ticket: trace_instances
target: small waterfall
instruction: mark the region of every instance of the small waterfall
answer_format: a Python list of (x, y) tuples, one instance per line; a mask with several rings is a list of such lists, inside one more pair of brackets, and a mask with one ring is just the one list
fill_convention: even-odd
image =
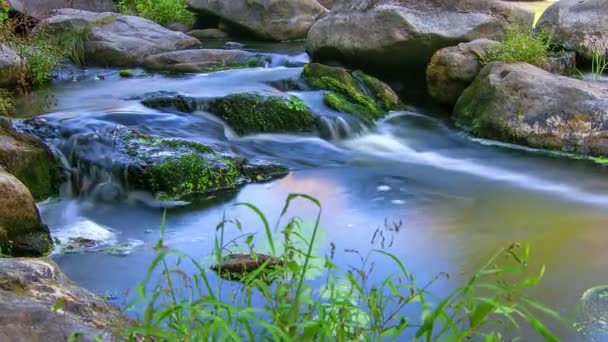
[(331, 117), (325, 116), (320, 116), (318, 119), (318, 126), (322, 138), (333, 141), (351, 138), (365, 131), (365, 127), (360, 123), (354, 120), (348, 121), (342, 116)]

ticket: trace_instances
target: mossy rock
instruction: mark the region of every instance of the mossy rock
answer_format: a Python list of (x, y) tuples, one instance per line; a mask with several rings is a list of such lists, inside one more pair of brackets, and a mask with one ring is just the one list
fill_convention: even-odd
[(319, 90), (326, 90), (324, 98), (326, 104), (331, 108), (338, 111), (353, 114), (368, 124), (373, 125), (374, 121), (385, 117), (389, 111), (401, 108), (402, 104), (397, 94), (387, 85), (381, 81), (360, 71), (351, 72), (343, 68), (331, 67), (316, 63), (312, 63), (304, 66), (303, 76), (310, 87)]
[(265, 266), (265, 271), (269, 271), (277, 268), (283, 265), (283, 261), (273, 256), (262, 254), (231, 254), (224, 257), (220, 263), (210, 266), (212, 270), (217, 273), (220, 277), (231, 280), (241, 280), (253, 272), (258, 270), (263, 266)]
[(315, 118), (311, 111), (302, 100), (292, 96), (288, 98), (278, 96), (264, 95), (256, 93), (237, 93), (221, 98), (211, 100), (207, 105), (209, 111), (225, 120), (226, 122), (236, 133), (241, 135), (255, 133), (285, 132), (296, 133), (313, 131), (316, 127), (315, 122)]
[(60, 179), (59, 174), (59, 163), (53, 154), (45, 144), (35, 137), (18, 132), (12, 127), (11, 120), (0, 118), (0, 166), (20, 180), (30, 191), (36, 200), (43, 200), (56, 194), (58, 189)]
[(161, 91), (144, 94), (141, 103), (145, 106), (152, 108), (161, 109), (173, 108), (183, 112), (194, 112), (197, 108), (197, 100), (177, 92)]

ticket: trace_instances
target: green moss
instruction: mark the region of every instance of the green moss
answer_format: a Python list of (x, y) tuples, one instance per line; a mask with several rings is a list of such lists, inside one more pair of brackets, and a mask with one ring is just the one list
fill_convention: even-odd
[(342, 112), (350, 113), (357, 116), (367, 124), (372, 125), (374, 124), (374, 120), (368, 114), (368, 110), (364, 107), (359, 104), (351, 102), (347, 98), (340, 94), (332, 91), (326, 91), (324, 95), (324, 100), (327, 106), (337, 111)]
[(359, 70), (354, 72), (353, 71), (353, 76), (361, 82), (371, 93), (376, 99), (383, 110), (388, 111), (397, 109), (403, 106), (399, 98), (395, 92), (385, 83), (381, 81), (376, 78), (366, 74)]
[(169, 158), (163, 162), (155, 165), (145, 171), (145, 175), (148, 188), (152, 191), (164, 194), (163, 199), (176, 199), (181, 198), (185, 195), (204, 193), (222, 188), (231, 187), (235, 186), (239, 180), (240, 174), (239, 168), (240, 164), (237, 160), (230, 158), (225, 158), (219, 161), (215, 161), (213, 166), (208, 159), (196, 153), (192, 153), (174, 158)]
[(227, 123), (233, 129), (239, 134), (245, 134), (267, 132), (301, 132), (314, 130), (315, 124), (315, 119), (309, 108), (305, 106), (299, 105), (297, 101), (275, 96), (266, 96), (254, 93), (239, 93), (215, 100), (210, 103), (210, 111), (224, 119)]
[(119, 75), (122, 77), (128, 78), (129, 77), (133, 77), (134, 75), (134, 71), (131, 69), (122, 69), (124, 70), (120, 70)]
[(305, 65), (303, 74), (307, 82), (312, 88), (317, 89), (331, 91), (331, 93), (325, 95), (325, 102), (332, 108), (336, 110), (353, 114), (364, 120), (367, 124), (373, 124), (374, 120), (382, 118), (386, 115), (388, 111), (397, 109), (402, 106), (398, 97), (390, 87), (379, 80), (359, 71), (351, 73), (345, 69), (326, 66), (313, 63)]

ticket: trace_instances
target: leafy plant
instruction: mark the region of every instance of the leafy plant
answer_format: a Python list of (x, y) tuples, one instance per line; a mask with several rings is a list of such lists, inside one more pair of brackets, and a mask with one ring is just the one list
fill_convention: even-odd
[(120, 0), (118, 7), (121, 12), (126, 14), (142, 16), (158, 23), (164, 25), (174, 22), (187, 24), (191, 24), (193, 21), (193, 15), (187, 8), (186, 0)]
[(550, 36), (540, 31), (533, 34), (529, 28), (516, 27), (508, 30), (501, 44), (495, 46), (489, 49), (486, 54), (482, 56), (481, 60), (484, 64), (494, 61), (500, 61), (509, 63), (524, 62), (539, 66), (543, 65), (547, 60), (551, 48), (552, 40)]
[(605, 51), (601, 51), (597, 49), (593, 52), (592, 61), (592, 72), (596, 80), (599, 80), (603, 74), (608, 68), (608, 47)]
[(287, 107), (292, 110), (294, 110), (300, 112), (304, 112), (308, 110), (308, 108), (304, 100), (301, 99), (295, 96), (290, 96), (288, 100)]
[(0, 0), (0, 24), (1, 24), (7, 20), (8, 20), (9, 16), (9, 14), (10, 6), (6, 0)]
[(10, 92), (5, 89), (0, 88), (0, 116), (7, 116), (11, 114), (13, 110), (13, 99), (10, 93)]
[[(434, 297), (429, 290), (442, 274), (420, 287), (398, 257), (383, 250), (375, 250), (366, 255), (350, 250), (344, 250), (361, 264), (342, 271), (333, 261), (337, 248), (333, 243), (327, 255), (321, 256), (317, 251), (322, 205), (309, 195), (291, 194), (287, 199), (274, 230), (261, 210), (250, 204), (241, 203), (234, 205), (247, 208), (259, 217), (264, 228), (262, 241), (255, 241), (256, 234), (244, 232), (240, 221), (224, 219), (217, 227), (211, 259), (216, 265), (217, 274), (221, 276), (227, 256), (246, 252), (258, 266), (243, 271), (240, 283), (227, 284), (221, 278), (215, 281), (205, 264), (165, 246), (163, 239), (166, 218), (163, 214), (160, 239), (156, 246), (157, 253), (143, 281), (136, 289), (139, 298), (128, 307), (143, 305), (145, 309), (140, 324), (120, 332), (131, 340), (174, 341), (244, 340), (303, 341), (353, 341), (402, 340), (406, 335), (429, 341), (460, 341), (469, 339), (501, 342), (503, 332), (510, 327), (518, 328), (522, 322), (528, 322), (547, 341), (558, 341), (555, 336), (535, 314), (540, 313), (559, 320), (557, 314), (523, 293), (526, 288), (536, 285), (544, 276), (544, 267), (537, 276), (525, 278), (530, 248), (513, 244), (499, 252), (461, 287), (442, 299)], [(308, 228), (305, 221), (297, 218), (285, 219), (293, 202), (302, 198), (318, 208), (315, 221)], [(370, 276), (374, 271), (375, 258), (384, 258), (394, 264), (397, 272), (379, 283), (372, 283)], [(321, 288), (309, 281), (311, 274), (326, 275)], [(422, 318), (406, 314), (406, 307), (421, 307)], [(264, 257), (256, 252), (257, 245), (267, 245), (268, 256)], [(381, 247), (386, 243), (385, 232), (375, 233), (373, 240), (381, 240)], [(192, 276), (183, 271), (187, 262), (196, 270)], [(229, 238), (227, 228), (235, 226), (237, 238)], [(151, 280), (161, 270), (160, 278), (156, 286)], [(177, 267), (168, 267), (172, 259)]]

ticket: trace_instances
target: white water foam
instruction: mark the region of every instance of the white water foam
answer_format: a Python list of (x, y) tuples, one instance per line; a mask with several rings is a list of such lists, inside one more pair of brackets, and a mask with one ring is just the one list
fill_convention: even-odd
[(388, 132), (383, 132), (382, 134), (376, 133), (370, 134), (342, 142), (342, 145), (354, 151), (368, 155), (403, 162), (429, 166), (440, 169), (462, 173), (496, 181), (509, 183), (522, 188), (554, 194), (566, 199), (604, 206), (608, 206), (608, 196), (590, 193), (565, 184), (554, 183), (537, 177), (496, 167), (482, 165), (478, 161), (471, 159), (458, 159), (446, 156), (436, 152), (429, 151), (421, 152), (413, 149)]

